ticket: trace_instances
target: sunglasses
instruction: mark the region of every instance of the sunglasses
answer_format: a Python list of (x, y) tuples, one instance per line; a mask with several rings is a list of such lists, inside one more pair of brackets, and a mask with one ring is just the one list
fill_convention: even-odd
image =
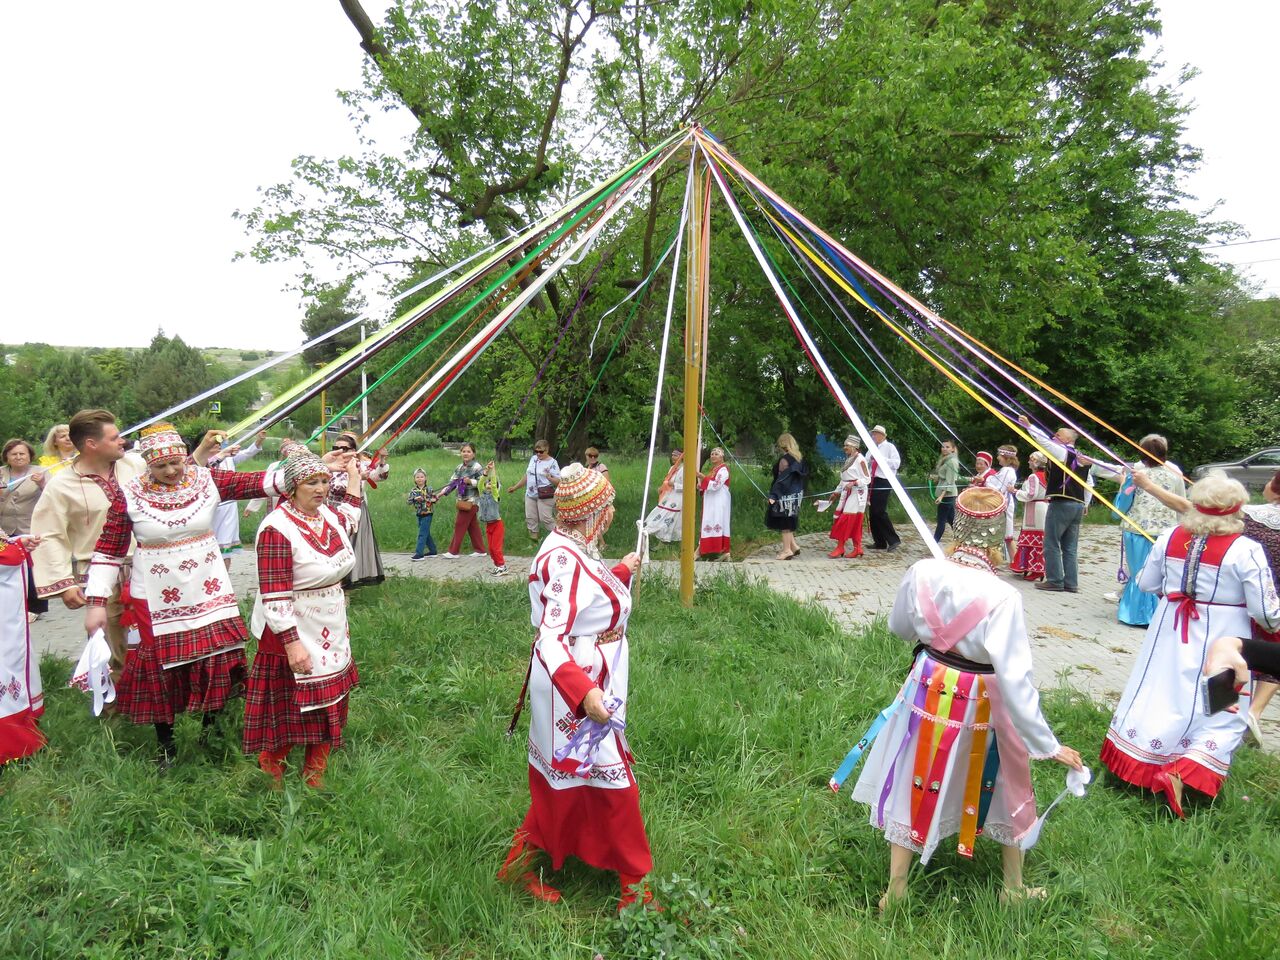
[(352, 452), (355, 448), (351, 446), (345, 445), (335, 445), (332, 449), (336, 452)]

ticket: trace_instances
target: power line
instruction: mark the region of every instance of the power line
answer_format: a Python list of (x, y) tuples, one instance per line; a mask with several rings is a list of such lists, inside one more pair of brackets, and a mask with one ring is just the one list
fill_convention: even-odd
[(1280, 241), (1280, 236), (1275, 237), (1218, 243), (1206, 244), (1202, 244), (1201, 246), (1209, 248), (1228, 247)]

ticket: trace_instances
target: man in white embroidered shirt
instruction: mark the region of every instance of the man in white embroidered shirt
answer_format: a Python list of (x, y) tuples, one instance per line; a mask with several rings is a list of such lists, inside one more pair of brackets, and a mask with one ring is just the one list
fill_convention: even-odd
[(869, 502), (870, 527), (873, 540), (872, 549), (893, 551), (897, 549), (901, 541), (888, 515), (888, 505), (892, 490), (889, 478), (895, 475), (901, 464), (900, 454), (895, 445), (887, 440), (885, 427), (877, 424), (870, 431), (874, 443), (871, 451), (879, 455), (868, 457), (871, 462), (871, 486)]

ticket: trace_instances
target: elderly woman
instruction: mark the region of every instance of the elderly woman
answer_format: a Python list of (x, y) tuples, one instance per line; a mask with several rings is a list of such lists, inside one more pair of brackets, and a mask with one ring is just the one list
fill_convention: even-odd
[(1199, 698), (1199, 677), (1209, 645), (1220, 636), (1249, 636), (1253, 620), (1267, 632), (1280, 628), (1280, 602), (1263, 547), (1244, 536), (1243, 508), (1248, 498), (1243, 486), (1219, 473), (1211, 473), (1192, 487), (1189, 509), (1178, 526), (1159, 536), (1137, 578), (1140, 589), (1160, 596), (1142, 647), (1103, 744), (1101, 760), (1117, 777), (1132, 784), (1164, 793), (1170, 809), (1181, 818), (1184, 787), (1215, 797), (1228, 774), (1232, 756), (1246, 729), (1245, 719), (1231, 712), (1205, 717)]
[(70, 461), (76, 457), (78, 452), (70, 437), (69, 424), (63, 423), (54, 425), (47, 433), (43, 446), (43, 454), (39, 459), (39, 465), (46, 468), (48, 475), (53, 475), (69, 465)]
[(251, 619), (251, 631), (260, 641), (248, 684), (243, 739), (244, 751), (257, 754), (259, 767), (279, 785), (287, 756), (294, 746), (306, 745), (302, 776), (308, 786), (320, 789), (331, 748), (340, 746), (348, 712), (348, 695), (359, 679), (351, 653), (343, 581), (356, 563), (351, 538), (359, 526), (362, 503), (360, 466), (353, 456), (346, 459), (346, 493), (336, 507), (331, 504), (331, 467), (304, 449), (288, 456), (283, 469), (284, 499), (262, 522), (256, 537), (259, 589)]
[(1044, 577), (1044, 523), (1048, 502), (1045, 469), (1049, 459), (1042, 453), (1034, 450), (1029, 457), (1030, 472), (1016, 494), (1016, 499), (1025, 504), (1023, 524), (1017, 540), (1011, 570), (1027, 581), (1042, 581)]
[[(1144, 477), (1149, 483), (1132, 485), (1132, 503), (1127, 512), (1130, 519), (1154, 539), (1178, 523), (1178, 514), (1150, 491), (1154, 486), (1180, 499), (1186, 497), (1185, 477), (1175, 463), (1167, 462), (1168, 444), (1164, 436), (1149, 434), (1140, 440), (1141, 458), (1130, 467), (1117, 467), (1095, 462), (1092, 468), (1093, 473), (1121, 481), (1122, 495), (1130, 490), (1124, 479), (1126, 474)], [(1145, 627), (1150, 623), (1158, 602), (1158, 597), (1139, 588), (1138, 579), (1152, 547), (1152, 541), (1126, 524), (1122, 532), (1122, 546), (1128, 574), (1119, 602), (1118, 621), (1129, 625)]]
[[(359, 528), (353, 532), (352, 541), (356, 562), (344, 581), (344, 590), (381, 583), (385, 578), (385, 572), (373, 524), (371, 510), (361, 510), (359, 518)], [(354, 455), (359, 477), (372, 488), (389, 477), (390, 469), (384, 458), (375, 463), (373, 457), (359, 449), (359, 439), (354, 433), (344, 432), (333, 443), (334, 452)], [(336, 509), (344, 502), (348, 485), (348, 472), (345, 467), (331, 471), (330, 506)]]
[[(166, 769), (177, 756), (172, 732), (177, 713), (202, 711), (205, 730), (242, 686), (246, 670), (245, 646), (247, 635), (213, 529), (215, 513), (220, 503), (278, 493), (282, 480), (279, 474), (214, 472), (193, 463), (182, 440), (171, 425), (162, 423), (143, 431), (138, 446), (148, 472), (114, 488), (106, 521), (87, 570), (85, 629), (89, 635), (107, 626), (107, 604), (120, 578), (132, 538), (138, 544), (130, 570), (126, 605), (142, 638), (137, 648), (129, 653), (117, 690), (116, 707), (136, 724), (154, 724), (159, 747), (158, 762)], [(195, 455), (202, 460), (218, 446), (220, 435), (210, 430)]]
[[(835, 548), (827, 555), (831, 558), (856, 558), (863, 555), (862, 542), (863, 523), (871, 477), (865, 457), (861, 453), (859, 439), (854, 435), (848, 435), (845, 440), (843, 448), (846, 457), (840, 475), (840, 482), (829, 503), (834, 505), (834, 515), (829, 538), (835, 542)], [(843, 547), (847, 541), (852, 544), (846, 554)]]
[(643, 526), (644, 532), (666, 543), (680, 542), (682, 535), (681, 519), (683, 491), (683, 455), (681, 449), (675, 448), (670, 455), (671, 465), (659, 489), (658, 503), (645, 520)]
[[(48, 477), (47, 471), (33, 465), (35, 449), (24, 440), (15, 438), (6, 442), (0, 455), (4, 465), (0, 465), (0, 536), (8, 535), (13, 538), (30, 534), (32, 514)], [(27, 619), (32, 622), (48, 610), (48, 600), (37, 598), (30, 562), (22, 565), (28, 580)]]
[(789, 433), (779, 435), (776, 446), (780, 454), (772, 469), (773, 481), (768, 496), (768, 505), (766, 513), (766, 528), (781, 532), (781, 551), (775, 559), (788, 560), (793, 558), (800, 552), (794, 536), (798, 525), (799, 508), (803, 497), (808, 468), (804, 462), (795, 438)]
[(709, 454), (709, 462), (706, 474), (699, 474), (699, 488), (703, 494), (703, 513), (700, 531), (699, 555), (705, 558), (729, 560), (731, 547), (731, 507), (730, 474), (722, 447), (714, 447)]
[[(614, 488), (603, 476), (576, 463), (565, 467), (556, 490), (557, 527), (542, 543), (530, 569), (529, 591), (535, 635), (528, 680), (530, 711), (528, 774), (531, 804), (498, 877), (516, 879), (533, 897), (556, 903), (561, 895), (529, 869), (524, 856), (527, 846), (546, 853), (556, 871), (570, 855), (600, 869), (618, 871), (621, 887), (619, 909), (635, 901), (642, 879), (653, 867), (641, 813), (631, 753), (624, 735), (629, 663), (626, 629), (632, 603), (629, 585), (640, 561), (634, 552), (610, 569), (600, 558), (596, 546), (614, 518)], [(588, 720), (604, 735), (596, 751), (584, 759), (574, 746)]]

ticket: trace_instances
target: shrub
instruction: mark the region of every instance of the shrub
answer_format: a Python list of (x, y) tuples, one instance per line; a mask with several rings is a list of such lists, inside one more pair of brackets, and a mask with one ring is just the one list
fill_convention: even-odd
[(414, 429), (406, 432), (397, 442), (394, 448), (395, 452), (401, 454), (413, 453), (431, 449), (438, 449), (442, 447), (441, 438), (435, 433)]

